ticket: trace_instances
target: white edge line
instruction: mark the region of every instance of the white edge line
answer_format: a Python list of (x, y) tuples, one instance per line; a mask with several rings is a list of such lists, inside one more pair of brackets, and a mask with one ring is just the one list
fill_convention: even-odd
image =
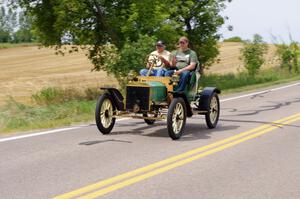
[[(79, 126), (66, 128), (57, 129), (41, 132), (33, 133), (25, 135), (11, 137), (5, 138), (0, 139), (0, 143), (3, 142), (5, 142), (15, 140), (32, 137), (44, 135), (51, 134), (59, 132), (68, 131), (85, 127), (87, 127), (90, 125), (83, 125)], [(238, 99), (247, 97), (261, 94), (274, 91), (280, 90), (291, 87), (300, 85), (300, 81), (299, 83), (297, 83), (285, 86), (272, 89), (270, 89), (258, 92), (251, 93), (226, 99), (220, 100), (222, 102), (230, 101)], [(121, 119), (116, 120), (119, 121), (130, 119), (128, 118), (123, 118)]]
[[(51, 130), (40, 132), (33, 133), (24, 135), (11, 137), (5, 138), (0, 139), (0, 143), (3, 142), (5, 142), (15, 140), (26, 138), (38, 136), (43, 135), (51, 134), (59, 132), (68, 131), (77, 129), (85, 127), (87, 127), (90, 125), (82, 125), (78, 126), (65, 128), (63, 128)], [(118, 119), (117, 121), (127, 120), (129, 118), (120, 118), (122, 119)]]
[(31, 137), (33, 137), (43, 135), (55, 133), (63, 131), (67, 131), (76, 129), (84, 127), (82, 126), (76, 126), (78, 127), (74, 127), (64, 128), (52, 130), (41, 132), (33, 133), (25, 135), (11, 137), (0, 139), (0, 143), (3, 142), (15, 140), (20, 139)]
[(266, 90), (253, 93), (251, 93), (239, 96), (234, 97), (221, 100), (219, 101), (224, 102), (234, 100), (247, 97), (261, 94), (275, 91), (280, 90), (291, 87), (300, 85), (300, 81), (299, 83), (297, 83), (285, 86), (272, 89), (270, 89)]

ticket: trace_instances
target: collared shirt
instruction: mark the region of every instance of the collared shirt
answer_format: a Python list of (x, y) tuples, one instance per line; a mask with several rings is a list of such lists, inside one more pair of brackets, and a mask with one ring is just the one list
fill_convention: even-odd
[[(160, 53), (159, 54), (157, 50), (152, 52), (151, 52), (148, 59), (150, 62), (152, 58), (153, 59), (154, 58), (150, 55), (160, 55), (166, 60), (170, 62), (172, 61), (172, 55), (169, 51), (165, 50)], [(159, 64), (158, 62), (157, 65), (162, 65), (159, 67), (153, 67), (153, 69), (157, 69), (155, 70), (162, 68), (160, 67), (166, 68), (164, 63), (159, 60)]]

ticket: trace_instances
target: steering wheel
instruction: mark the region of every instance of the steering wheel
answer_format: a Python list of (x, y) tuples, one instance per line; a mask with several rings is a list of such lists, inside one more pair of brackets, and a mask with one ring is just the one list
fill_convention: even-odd
[(156, 55), (154, 54), (150, 54), (148, 57), (147, 61), (147, 65), (150, 66), (148, 71), (147, 76), (150, 76), (151, 72), (154, 66), (155, 67), (160, 67), (164, 64), (163, 63), (160, 58)]

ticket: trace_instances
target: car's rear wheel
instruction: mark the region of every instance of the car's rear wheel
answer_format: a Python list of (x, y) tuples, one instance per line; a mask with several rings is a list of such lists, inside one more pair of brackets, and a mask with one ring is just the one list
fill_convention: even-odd
[(207, 127), (211, 129), (216, 127), (219, 119), (220, 109), (220, 104), (219, 99), (217, 93), (214, 92), (211, 97), (209, 103), (209, 112), (205, 114), (205, 116)]
[(114, 115), (115, 107), (113, 104), (113, 102), (109, 94), (106, 93), (102, 95), (98, 99), (95, 112), (95, 116), (96, 124), (99, 130), (102, 134), (109, 134), (113, 128), (115, 123), (115, 119)]
[(180, 98), (175, 98), (172, 100), (168, 110), (167, 121), (167, 125), (169, 136), (174, 140), (179, 139), (182, 135), (184, 131), (186, 120), (187, 114), (185, 102), (182, 98), (178, 97)]

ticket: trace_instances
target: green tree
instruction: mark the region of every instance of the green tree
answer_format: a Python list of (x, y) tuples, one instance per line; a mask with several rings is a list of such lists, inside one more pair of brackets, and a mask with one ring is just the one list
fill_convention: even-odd
[(283, 68), (288, 68), (288, 69), (290, 73), (294, 71), (294, 72), (299, 73), (299, 58), (300, 52), (299, 43), (295, 41), (291, 40), (291, 42), (289, 45), (284, 43), (282, 44), (276, 44), (277, 50), (276, 52), (279, 57), (280, 61), (280, 66)]
[(144, 68), (146, 64), (147, 56), (149, 52), (153, 51), (153, 45), (156, 41), (156, 37), (144, 36), (141, 35), (137, 41), (130, 44), (126, 43), (120, 52), (120, 58), (116, 64), (116, 65), (120, 67), (111, 68), (113, 69), (109, 71), (113, 73), (113, 74), (117, 74), (117, 77), (120, 78), (127, 76), (128, 72), (131, 70), (139, 71), (140, 69)]
[(29, 16), (25, 15), (24, 11), (19, 8), (20, 7), (14, 6), (10, 6), (9, 2), (4, 0), (3, 5), (0, 9), (0, 42), (5, 43), (11, 42), (12, 43), (27, 42), (31, 42), (34, 40), (34, 36), (31, 30), (31, 20)]
[(24, 11), (23, 10), (19, 12), (18, 13), (18, 29), (13, 34), (13, 42), (16, 43), (27, 42), (29, 43), (34, 41), (35, 39), (35, 37), (33, 33), (31, 24), (32, 24), (30, 16), (25, 15)]
[(11, 39), (10, 32), (6, 30), (0, 29), (0, 43), (6, 43), (11, 41)]
[(233, 37), (227, 39), (224, 39), (224, 42), (243, 42), (242, 38), (237, 36)]
[(244, 44), (244, 48), (240, 50), (242, 54), (241, 59), (243, 60), (245, 67), (248, 71), (249, 74), (253, 76), (256, 74), (265, 61), (264, 55), (267, 51), (268, 50), (267, 46), (264, 42), (262, 37), (260, 35), (256, 34), (255, 34), (253, 38), (253, 41), (246, 41)]
[(187, 0), (175, 0), (169, 1), (169, 5), (171, 5), (171, 9), (172, 16), (181, 26), (179, 27), (184, 29), (186, 34), (190, 40), (191, 46), (197, 53), (202, 65), (206, 65), (208, 66), (214, 62), (216, 57), (219, 53), (217, 43), (221, 36), (217, 32), (219, 27), (221, 27), (224, 23), (225, 17), (221, 16), (220, 12), (226, 8), (225, 2), (231, 2), (231, 0), (199, 0), (195, 1)]
[(0, 8), (0, 42), (6, 43), (7, 42), (11, 42), (12, 40), (12, 36), (14, 28), (15, 26), (16, 28), (17, 20), (17, 13), (11, 8), (7, 9), (6, 7), (2, 6)]
[[(217, 30), (224, 22), (224, 18), (219, 14), (225, 7), (225, 3), (232, 0), (199, 0), (195, 1), (185, 0), (167, 0), (163, 1), (157, 0), (84, 0), (80, 1), (76, 0), (17, 0), (20, 4), (33, 19), (33, 27), (40, 42), (46, 46), (67, 44), (84, 45), (89, 50), (88, 56), (94, 65), (94, 70), (105, 70), (114, 73), (121, 67), (132, 69), (137, 69), (135, 64), (122, 62), (122, 65), (115, 64), (111, 64), (110, 56), (105, 52), (111, 52), (112, 48), (120, 60), (125, 60), (129, 53), (124, 53), (124, 49), (131, 49), (133, 54), (137, 51), (144, 52), (144, 45), (135, 45), (143, 43), (143, 38), (157, 38), (165, 40), (170, 50), (175, 47), (174, 45), (180, 36), (184, 35), (189, 37), (192, 48), (197, 52), (202, 63), (207, 65), (213, 62), (218, 53), (217, 44), (220, 35), (217, 34)], [(145, 53), (136, 53), (141, 57)], [(152, 45), (148, 44), (153, 50), (154, 42)], [(140, 60), (143, 58), (131, 57)], [(121, 62), (117, 60), (115, 63)], [(127, 74), (123, 72), (119, 74)]]

